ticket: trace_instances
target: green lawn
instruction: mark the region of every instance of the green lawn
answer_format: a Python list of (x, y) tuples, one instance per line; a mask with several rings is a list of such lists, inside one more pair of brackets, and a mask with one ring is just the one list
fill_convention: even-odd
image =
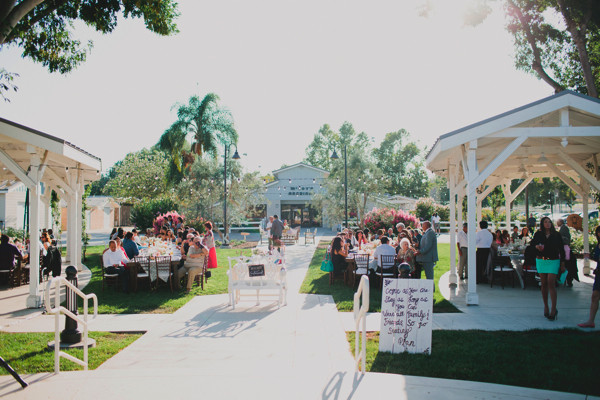
[(84, 293), (95, 293), (98, 297), (98, 312), (109, 314), (156, 313), (172, 313), (184, 305), (196, 295), (207, 295), (227, 293), (228, 278), (226, 273), (228, 269), (228, 256), (239, 256), (241, 251), (245, 255), (250, 255), (251, 250), (227, 249), (217, 249), (218, 268), (211, 270), (212, 276), (204, 286), (204, 291), (195, 285), (190, 293), (186, 293), (185, 288), (171, 292), (168, 287), (163, 285), (157, 290), (150, 291), (145, 287), (140, 287), (136, 293), (125, 294), (121, 290), (117, 290), (113, 287), (105, 287), (102, 291), (102, 277), (100, 263), (100, 259), (104, 246), (88, 247), (85, 264), (92, 272), (92, 280), (84, 289)]
[[(432, 335), (432, 355), (382, 353), (378, 352), (379, 340), (379, 332), (368, 333), (366, 365), (367, 371), (451, 379), (476, 381), (600, 396), (597, 362), (600, 356), (600, 332), (584, 332), (572, 329), (562, 330), (534, 330), (521, 332), (505, 331), (445, 331), (433, 330)], [(354, 354), (354, 332), (348, 332), (347, 336), (351, 353)]]
[[(49, 372), (54, 371), (54, 351), (47, 348), (47, 343), (54, 340), (54, 333), (8, 333), (0, 332), (0, 354), (19, 374)], [(88, 357), (89, 369), (95, 369), (103, 363), (139, 338), (142, 334), (131, 334), (100, 332), (89, 332), (89, 337), (96, 340), (96, 348), (89, 348)], [(60, 371), (84, 370), (81, 366), (61, 357), (60, 364)], [(83, 360), (83, 349), (73, 349), (65, 352)], [(9, 373), (0, 367), (0, 374), (4, 375)]]
[[(329, 241), (321, 241), (315, 252), (307, 273), (300, 290), (301, 293), (318, 294), (325, 294), (332, 295), (339, 311), (352, 311), (353, 307), (353, 297), (355, 290), (345, 285), (341, 280), (337, 280), (333, 285), (329, 286), (329, 274), (320, 270), (320, 266), (326, 251)], [(433, 309), (434, 313), (459, 312), (458, 309), (443, 297), (437, 288), (438, 283), (441, 276), (450, 269), (449, 254), (449, 244), (438, 244), (438, 253), (440, 259), (437, 264), (434, 271), (434, 278), (436, 289), (434, 296), (434, 304)], [(372, 281), (370, 295), (370, 312), (381, 312), (381, 291), (374, 281)]]

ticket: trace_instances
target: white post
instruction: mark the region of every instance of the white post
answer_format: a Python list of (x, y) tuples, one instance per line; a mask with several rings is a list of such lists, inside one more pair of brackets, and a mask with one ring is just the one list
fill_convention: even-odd
[(505, 220), (506, 224), (506, 228), (511, 234), (511, 209), (512, 195), (510, 187), (511, 181), (509, 180), (503, 185), (503, 189), (505, 198), (505, 210), (506, 216)]
[(583, 194), (582, 198), (583, 202), (583, 243), (584, 263), (583, 270), (584, 275), (590, 275), (589, 246), (589, 212), (588, 208), (589, 196), (589, 191), (590, 185), (581, 177), (580, 185), (583, 190)]
[(468, 170), (468, 181), (467, 188), (468, 210), (467, 218), (468, 226), (468, 261), (467, 259), (469, 275), (468, 290), (466, 296), (466, 305), (478, 305), (479, 303), (476, 288), (476, 208), (477, 198), (476, 187), (473, 182), (477, 179), (478, 175), (476, 152), (477, 148), (477, 141), (475, 140), (470, 142), (467, 156)]
[(75, 248), (77, 242), (76, 238), (77, 232), (77, 198), (78, 192), (76, 189), (74, 193), (69, 195), (67, 201), (67, 247), (68, 263), (76, 265), (77, 256), (76, 255), (76, 246)]
[(483, 219), (482, 214), (482, 206), (483, 198), (480, 198), (475, 192), (476, 200), (476, 221), (480, 221)]
[(456, 227), (456, 182), (454, 168), (451, 168), (449, 172), (449, 178), (450, 200), (449, 204), (450, 214), (450, 267), (451, 265), (449, 280), (449, 284), (452, 286), (456, 286), (458, 282), (458, 279), (456, 271), (456, 255), (457, 251), (456, 244), (456, 234), (457, 236)]
[(77, 218), (76, 221), (76, 234), (74, 243), (75, 245), (75, 260), (71, 261), (72, 265), (75, 265), (79, 272), (82, 270), (81, 264), (82, 252), (82, 225), (83, 221), (82, 210), (82, 203), (83, 185), (81, 182), (81, 171), (79, 171), (78, 176), (78, 182), (77, 189), (75, 192), (76, 199), (75, 197), (76, 210), (75, 213)]
[(31, 160), (31, 167), (28, 176), (33, 179), (35, 185), (29, 188), (29, 205), (30, 223), (29, 227), (30, 249), (29, 253), (30, 259), (30, 273), (29, 294), (26, 300), (26, 308), (38, 308), (41, 304), (41, 296), (39, 290), (40, 259), (39, 254), (41, 249), (40, 246), (40, 197), (39, 170), (40, 160), (36, 153), (32, 153)]

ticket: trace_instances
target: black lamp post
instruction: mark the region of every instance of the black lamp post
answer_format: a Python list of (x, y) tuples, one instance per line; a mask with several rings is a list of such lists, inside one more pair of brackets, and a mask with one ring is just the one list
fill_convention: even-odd
[[(345, 228), (348, 228), (348, 195), (347, 172), (347, 147), (345, 143), (344, 144), (344, 178), (345, 200)], [(339, 158), (334, 148), (334, 151), (330, 158), (336, 160), (334, 159), (339, 159)]]
[[(224, 161), (224, 206), (223, 217), (224, 215), (223, 221), (224, 233), (223, 242), (220, 248), (229, 248), (229, 243), (227, 235), (228, 231), (227, 218), (227, 161), (228, 159), (227, 155), (229, 150), (230, 144), (225, 144)], [(232, 158), (232, 159), (236, 160), (240, 159), (236, 146), (236, 150)]]

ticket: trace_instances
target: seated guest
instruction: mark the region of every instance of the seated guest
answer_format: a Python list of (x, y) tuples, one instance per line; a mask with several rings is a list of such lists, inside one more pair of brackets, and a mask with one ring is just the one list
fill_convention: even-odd
[(139, 246), (141, 245), (141, 241), (140, 239), (138, 230), (134, 228), (131, 232), (133, 233), (133, 241)]
[(116, 241), (112, 240), (109, 243), (109, 248), (103, 254), (103, 261), (105, 272), (111, 274), (117, 274), (122, 283), (124, 292), (128, 294), (129, 284), (129, 272), (124, 268), (124, 264), (129, 261), (124, 252), (118, 249)]
[(109, 236), (109, 240), (114, 240), (115, 236), (116, 238), (117, 232), (117, 228), (113, 228)]
[(496, 231), (494, 234), (494, 242), (498, 245), (502, 245), (502, 233), (500, 230), (496, 230)]
[(367, 243), (367, 240), (365, 239), (363, 231), (358, 230), (356, 233), (355, 237), (356, 247), (357, 245), (360, 250), (362, 246), (363, 245)]
[(514, 242), (519, 239), (519, 235), (518, 228), (519, 227), (515, 226), (514, 225), (513, 230), (510, 236), (511, 242), (515, 243)]
[(393, 228), (389, 227), (391, 228), (388, 228), (388, 236), (389, 238), (393, 238), (394, 236), (394, 232)]
[(127, 256), (130, 260), (134, 258), (135, 256), (139, 255), (139, 250), (137, 245), (134, 241), (133, 239), (134, 235), (132, 232), (127, 232), (125, 235), (122, 246)]
[(201, 239), (198, 235), (195, 239), (189, 248), (184, 266), (188, 270), (187, 287), (187, 292), (190, 292), (196, 276), (203, 274), (205, 259), (209, 253), (208, 249), (201, 244)]
[(371, 240), (370, 235), (370, 230), (367, 228), (366, 227), (363, 231), (363, 234), (366, 241), (369, 242)]
[(147, 228), (146, 231), (146, 237), (149, 238), (154, 236), (154, 230), (151, 228)]
[(400, 242), (398, 249), (397, 257), (396, 258), (399, 263), (405, 263), (409, 265), (411, 275), (415, 270), (415, 250), (412, 246), (410, 240), (407, 238), (403, 238)]
[(122, 244), (121, 239), (117, 236), (115, 240), (114, 239), (117, 249), (121, 251), (125, 256), (127, 259), (127, 263), (129, 260), (129, 259), (125, 250), (122, 246)]
[(387, 236), (382, 236), (380, 239), (381, 243), (375, 250), (373, 254), (373, 260), (370, 266), (371, 269), (376, 270), (381, 267), (381, 255), (391, 255), (396, 256), (396, 252), (395, 248), (388, 244), (389, 240)]
[(529, 230), (527, 227), (523, 227), (521, 231), (521, 234), (519, 235), (519, 239), (524, 240), (522, 241), (527, 242), (529, 238)]
[[(3, 233), (0, 237), (0, 270), (13, 270), (15, 267), (15, 258), (22, 261), (22, 256), (20, 252), (17, 247), (9, 242), (9, 237)], [(9, 282), (1, 282), (5, 284)], [(6, 274), (2, 274), (3, 276)]]
[(344, 243), (347, 244), (347, 250), (349, 250), (353, 249), (352, 241), (349, 236), (346, 232), (342, 232), (341, 234), (340, 232), (340, 237), (342, 238)]
[(347, 246), (348, 245), (344, 244), (342, 237), (336, 236), (333, 240), (331, 247), (331, 259), (334, 269), (334, 274), (336, 275), (343, 274), (347, 267), (346, 258), (348, 255), (348, 251)]

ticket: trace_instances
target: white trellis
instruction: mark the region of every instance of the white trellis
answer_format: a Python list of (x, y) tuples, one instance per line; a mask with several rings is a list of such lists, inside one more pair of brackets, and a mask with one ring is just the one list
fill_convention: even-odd
[[(450, 257), (451, 261), (450, 284), (457, 284), (456, 263), (456, 228), (462, 226), (462, 212), (455, 212), (467, 196), (468, 250), (469, 277), (476, 277), (475, 262), (477, 221), (481, 220), (481, 202), (496, 186), (503, 186), (506, 200), (505, 206), (507, 227), (511, 222), (510, 211), (512, 202), (534, 178), (557, 177), (563, 181), (581, 197), (583, 202), (583, 227), (584, 253), (589, 253), (588, 214), (590, 187), (600, 191), (600, 182), (597, 175), (598, 167), (597, 157), (600, 150), (600, 100), (569, 91), (563, 92), (440, 136), (427, 156), (426, 165), (434, 173), (447, 179), (450, 192)], [(479, 303), (475, 279), (469, 279), (466, 297), (467, 304), (474, 305)], [(523, 179), (523, 183), (513, 192), (509, 191), (511, 179)], [(595, 166), (594, 174), (589, 173), (587, 167), (588, 162)], [(589, 258), (584, 261), (584, 272), (589, 273)]]
[[(18, 180), (25, 184), (29, 190), (30, 242), (30, 277), (29, 294), (25, 305), (30, 308), (40, 307), (42, 297), (39, 286), (40, 249), (38, 240), (40, 229), (40, 211), (42, 206), (49, 207), (49, 192), (54, 189), (67, 203), (67, 262), (78, 267), (81, 259), (82, 202), (81, 200), (85, 184), (99, 179), (102, 166), (100, 158), (94, 156), (64, 140), (0, 118), (0, 163), (6, 167), (0, 170), (0, 181)], [(42, 197), (42, 182), (45, 193)]]

